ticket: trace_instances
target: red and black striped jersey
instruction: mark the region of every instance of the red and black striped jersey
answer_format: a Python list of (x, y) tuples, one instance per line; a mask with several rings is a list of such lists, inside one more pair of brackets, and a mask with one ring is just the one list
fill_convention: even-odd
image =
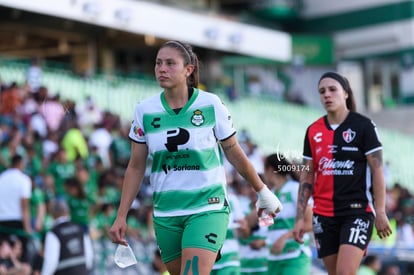
[(304, 142), (304, 159), (312, 160), (314, 169), (316, 176), (315, 180), (313, 197), (314, 201), (314, 213), (330, 217), (361, 213), (362, 212), (374, 212), (372, 190), (372, 179), (366, 156), (374, 152), (382, 149), (382, 145), (379, 139), (375, 125), (370, 119), (356, 112), (350, 112), (345, 120), (334, 130), (330, 127), (326, 116), (320, 118), (308, 127)]

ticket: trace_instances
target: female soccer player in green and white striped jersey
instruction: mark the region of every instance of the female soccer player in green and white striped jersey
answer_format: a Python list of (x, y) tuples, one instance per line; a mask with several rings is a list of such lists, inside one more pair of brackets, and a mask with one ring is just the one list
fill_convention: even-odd
[(157, 95), (144, 100), (137, 105), (129, 135), (132, 142), (132, 152), (123, 183), (122, 196), (116, 219), (110, 231), (112, 242), (127, 245), (125, 238), (126, 226), (125, 217), (140, 187), (145, 172), (147, 156), (151, 156), (152, 162), (150, 181), (153, 191), (153, 201), (154, 205), (153, 218), (155, 232), (162, 259), (165, 263), (171, 275), (187, 274), (209, 275), (211, 270), (226, 236), (229, 213), (229, 207), (226, 201), (226, 184), (222, 153), (236, 169), (252, 186), (258, 193), (258, 207), (261, 213), (264, 209), (274, 215), (283, 208), (277, 197), (264, 185), (238, 143), (230, 114), (219, 98), (215, 95), (198, 89), (199, 69), (198, 59), (190, 45), (175, 41), (169, 41), (161, 46), (156, 57), (155, 74), (160, 86), (163, 90)]

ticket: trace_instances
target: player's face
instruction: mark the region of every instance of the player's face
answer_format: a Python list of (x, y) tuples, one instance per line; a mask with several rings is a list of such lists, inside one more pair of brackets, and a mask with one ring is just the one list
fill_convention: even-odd
[(327, 112), (335, 112), (342, 109), (342, 108), (346, 108), (346, 100), (348, 96), (347, 92), (343, 88), (337, 80), (330, 78), (323, 78), (319, 84), (319, 92), (320, 100), (323, 106)]
[(156, 58), (155, 71), (155, 75), (158, 82), (161, 87), (165, 89), (171, 89), (182, 85), (186, 86), (186, 78), (188, 74), (188, 66), (184, 66), (184, 61), (178, 50), (171, 47), (165, 47), (160, 49), (158, 53)]

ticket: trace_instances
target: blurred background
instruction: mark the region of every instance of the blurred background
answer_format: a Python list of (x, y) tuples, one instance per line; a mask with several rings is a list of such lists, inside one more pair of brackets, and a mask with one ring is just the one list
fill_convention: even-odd
[[(414, 274), (414, 229), (414, 168), (414, 56), (414, 0), (357, 0), (337, 1), (315, 0), (158, 0), (151, 1), (117, 0), (0, 0), (0, 79), (2, 88), (1, 121), (1, 166), (7, 167), (7, 153), (19, 151), (30, 159), (33, 153), (43, 164), (34, 171), (28, 171), (36, 187), (44, 193), (44, 203), (48, 201), (48, 183), (54, 186), (67, 178), (52, 169), (52, 162), (59, 162), (59, 151), (71, 150), (62, 146), (66, 134), (75, 127), (71, 122), (76, 121), (88, 147), (81, 160), (88, 163), (87, 180), (94, 202), (88, 222), (96, 248), (103, 253), (96, 253), (96, 274), (115, 274), (117, 268), (113, 264), (113, 248), (108, 240), (106, 231), (112, 222), (119, 198), (119, 187), (129, 154), (126, 135), (137, 101), (161, 91), (153, 75), (155, 58), (158, 47), (167, 40), (178, 40), (192, 44), (201, 62), (201, 88), (219, 95), (233, 114), (236, 128), (243, 131), (263, 155), (280, 151), (293, 161), (300, 160), (306, 127), (324, 113), (319, 101), (317, 83), (321, 74), (329, 70), (338, 71), (349, 79), (356, 98), (358, 111), (372, 118), (377, 125), (384, 149), (388, 210), (395, 223), (395, 238), (388, 242), (372, 241), (372, 251), (384, 256), (384, 262), (396, 262), (404, 274)], [(148, 221), (150, 191), (144, 185), (134, 206), (133, 223), (144, 228), (141, 232), (130, 232), (136, 239), (136, 252), (142, 265), (141, 274), (150, 274), (154, 245)], [(14, 91), (12, 98), (5, 96), (9, 91)], [(79, 161), (68, 154), (68, 161)]]

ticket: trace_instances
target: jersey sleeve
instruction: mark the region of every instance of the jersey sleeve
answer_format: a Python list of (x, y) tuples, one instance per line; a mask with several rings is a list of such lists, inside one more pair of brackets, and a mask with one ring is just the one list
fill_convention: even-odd
[(138, 104), (135, 109), (134, 117), (132, 122), (131, 125), (129, 133), (129, 138), (133, 141), (137, 142), (138, 143), (146, 143), (146, 141), (142, 118), (143, 117), (140, 110), (140, 105)]
[(216, 118), (215, 119), (216, 123), (214, 127), (215, 135), (218, 140), (224, 140), (235, 134), (236, 131), (233, 125), (233, 123), (231, 115), (228, 109), (227, 108), (221, 101), (217, 96), (215, 100), (216, 101), (214, 105)]
[(364, 146), (363, 150), (366, 156), (367, 155), (371, 153), (382, 149), (382, 145), (379, 138), (378, 131), (375, 124), (372, 120), (370, 120), (366, 127), (363, 129), (365, 129), (364, 140)]
[(304, 140), (303, 153), (303, 158), (309, 160), (313, 159), (312, 158), (312, 155), (310, 143), (309, 138), (309, 126), (306, 132)]

